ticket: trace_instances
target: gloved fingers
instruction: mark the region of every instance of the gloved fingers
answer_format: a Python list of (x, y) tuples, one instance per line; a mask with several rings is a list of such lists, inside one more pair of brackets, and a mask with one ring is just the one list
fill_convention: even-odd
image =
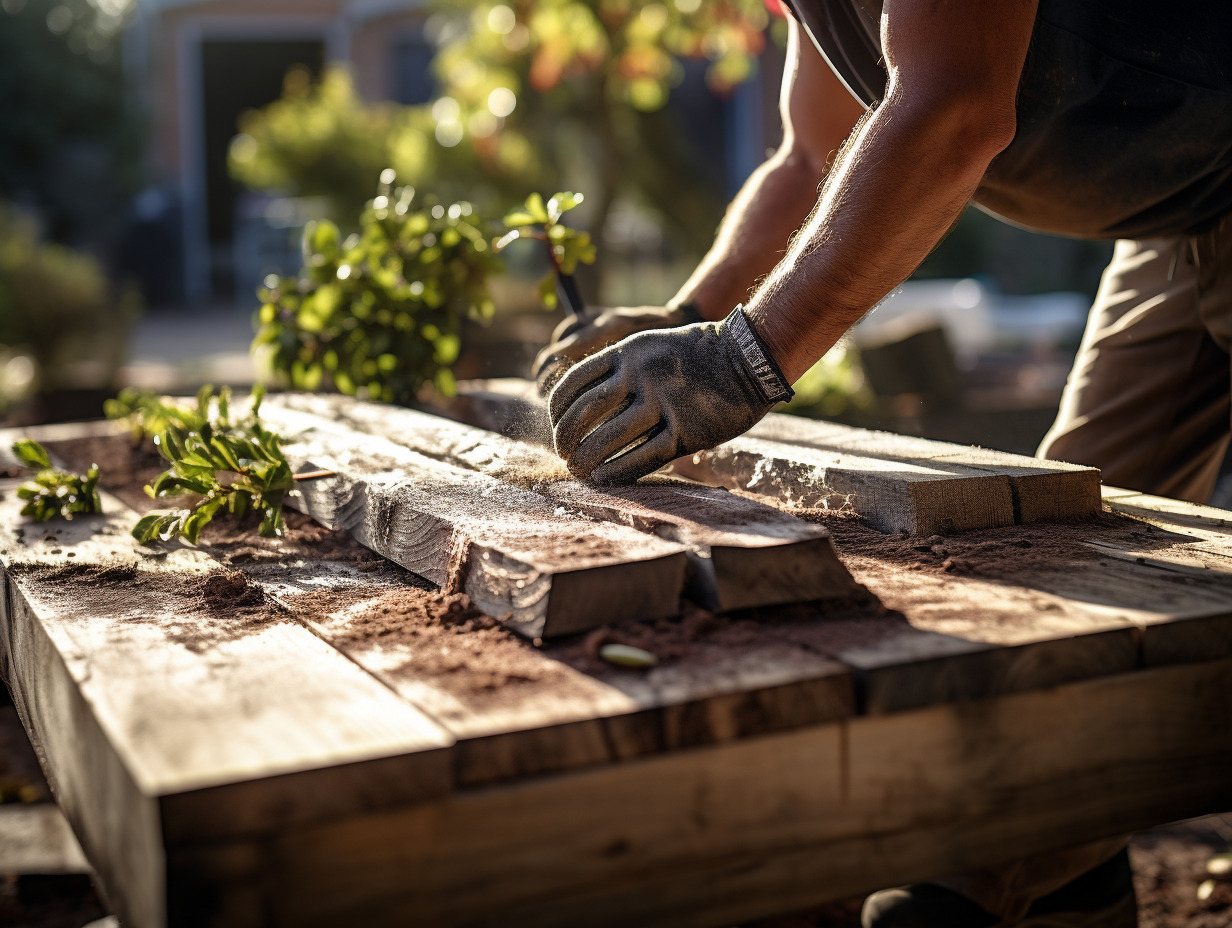
[(532, 367), (532, 377), (536, 380), (540, 395), (547, 396), (555, 385), (575, 361), (565, 357), (556, 352), (554, 344), (550, 344), (539, 352)]
[(612, 485), (629, 484), (644, 476), (653, 472), (680, 456), (677, 431), (665, 424), (644, 442), (624, 453), (595, 467), (591, 472), (588, 481), (595, 484)]
[(661, 420), (658, 409), (642, 400), (634, 398), (632, 403), (598, 425), (581, 439), (567, 459), (568, 468), (573, 475), (583, 480), (589, 479), (593, 471), (606, 460), (616, 455), (636, 440), (660, 425)]
[(588, 325), (581, 325), (563, 337), (558, 338), (554, 335), (553, 340), (539, 352), (532, 368), (532, 376), (542, 385), (552, 377), (551, 367), (563, 370), (625, 336), (624, 325), (613, 329), (599, 328)]
[[(614, 352), (601, 352), (577, 363), (565, 373), (552, 390), (548, 398), (548, 410), (551, 421), (555, 425), (578, 397), (601, 382), (613, 377), (620, 357)], [(607, 389), (616, 389), (614, 384)]]
[(579, 444), (596, 428), (623, 411), (633, 403), (635, 398), (625, 385), (622, 378), (613, 376), (599, 382), (583, 393), (558, 418), (554, 417), (554, 443), (557, 454), (567, 461), (571, 461)]

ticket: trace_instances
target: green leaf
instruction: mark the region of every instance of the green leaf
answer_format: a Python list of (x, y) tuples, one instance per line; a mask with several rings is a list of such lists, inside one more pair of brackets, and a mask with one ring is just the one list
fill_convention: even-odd
[(584, 200), (583, 195), (570, 192), (558, 192), (548, 201), (547, 208), (550, 221), (554, 223), (559, 222), (562, 214), (574, 208)]
[(544, 224), (548, 223), (550, 219), (541, 194), (536, 192), (529, 195), (525, 202), (526, 211), (532, 218), (532, 222)]
[(143, 544), (155, 540), (159, 534), (159, 527), (164, 518), (164, 514), (152, 513), (141, 518), (132, 529), (131, 533), (134, 538)]
[(12, 446), (13, 454), (26, 466), (38, 468), (52, 468), (51, 460), (46, 450), (39, 442), (29, 439), (22, 439), (15, 442)]
[(517, 227), (533, 225), (536, 221), (535, 217), (528, 212), (520, 209), (509, 213), (502, 219), (503, 224), (509, 227)]

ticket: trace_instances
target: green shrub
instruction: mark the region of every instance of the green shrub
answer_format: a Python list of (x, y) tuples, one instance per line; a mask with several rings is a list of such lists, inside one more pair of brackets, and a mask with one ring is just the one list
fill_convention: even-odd
[(488, 276), (501, 265), (492, 251), (482, 223), (469, 203), (427, 203), (415, 209), (413, 187), (394, 187), (395, 173), (387, 168), (377, 197), (370, 201), (360, 217), (360, 231), (344, 239), (335, 223), (323, 220), (308, 225), (304, 238), (304, 265), (299, 278), (271, 278), (259, 293), (262, 301), (253, 349), (266, 356), (274, 381), (302, 390), (328, 389), (376, 400), (409, 403), (426, 382), (449, 395), (455, 388), (450, 367), (459, 356), (462, 327), (467, 318), (489, 320), (494, 308), (488, 289)]
[(138, 310), (136, 297), (131, 294), (116, 297), (97, 260), (58, 245), (40, 243), (32, 225), (13, 210), (0, 205), (0, 344), (27, 355), (35, 362), (38, 387), (46, 389), (107, 383), (122, 360), (128, 332)]

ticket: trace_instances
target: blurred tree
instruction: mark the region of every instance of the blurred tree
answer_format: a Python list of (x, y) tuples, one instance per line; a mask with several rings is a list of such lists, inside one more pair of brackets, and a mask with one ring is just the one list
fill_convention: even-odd
[[(35, 388), (47, 390), (87, 386), (111, 386), (111, 379), (123, 359), (128, 330), (140, 307), (132, 294), (117, 296), (96, 260), (59, 245), (41, 243), (31, 222), (0, 202), (0, 363), (0, 406)], [(6, 385), (12, 378), (12, 358), (27, 357), (29, 376), (22, 379), (22, 391)]]
[(682, 58), (708, 60), (707, 82), (720, 95), (754, 75), (768, 17), (762, 0), (462, 0), (441, 8), (431, 23), (438, 50), (432, 66), (440, 84), (437, 99), (421, 107), (359, 103), (345, 74), (334, 69), (314, 88), (301, 73), (289, 76), (284, 99), (246, 117), (230, 151), (234, 175), (249, 186), (331, 198), (339, 218), (354, 210), (383, 166), (393, 166), (401, 179), (446, 199), (467, 198), (483, 212), (506, 208), (532, 189), (568, 186), (588, 191), (586, 220), (602, 250), (604, 225), (617, 198), (628, 195), (663, 219), (681, 252), (698, 256), (709, 245), (724, 205), (722, 192), (706, 182), (665, 104), (683, 75)]
[(138, 139), (136, 122), (126, 108), (118, 38), (131, 7), (131, 0), (0, 0), (0, 167), (0, 196), (38, 209), (54, 239), (78, 243), (97, 237), (97, 222), (119, 212), (115, 207), (136, 183)]

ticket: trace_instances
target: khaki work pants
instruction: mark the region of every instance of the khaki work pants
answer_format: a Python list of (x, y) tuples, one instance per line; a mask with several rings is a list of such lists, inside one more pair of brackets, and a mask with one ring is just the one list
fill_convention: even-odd
[(1232, 216), (1204, 235), (1118, 242), (1094, 303), (1082, 343), (1066, 387), (1056, 421), (1040, 447), (1039, 456), (1099, 467), (1105, 484), (1202, 503), (1210, 498), (1229, 439), (1232, 383)]
[[(1118, 242), (1104, 275), (1055, 422), (1040, 447), (1039, 456), (1099, 467), (1105, 483), (1204, 504), (1210, 496), (1228, 444), (1232, 411), (1232, 216), (1204, 235)], [(961, 892), (1009, 924), (1022, 919), (1030, 904), (1118, 853), (1129, 840), (1123, 836), (1028, 858), (1003, 866), (936, 881)]]

